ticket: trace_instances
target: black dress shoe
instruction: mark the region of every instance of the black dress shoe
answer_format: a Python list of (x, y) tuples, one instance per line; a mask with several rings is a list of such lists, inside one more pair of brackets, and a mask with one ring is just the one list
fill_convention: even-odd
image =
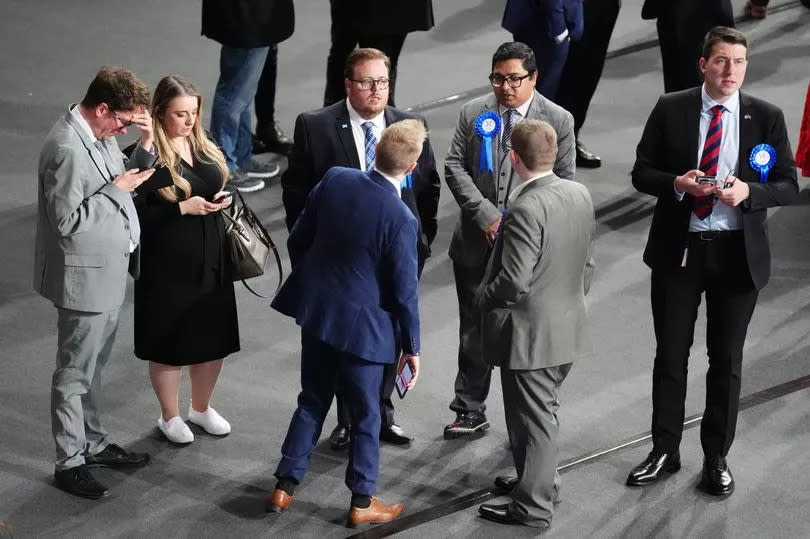
[(292, 149), (294, 145), (293, 141), (282, 132), (276, 123), (266, 129), (262, 130), (253, 136), (253, 154), (269, 152), (278, 153), (286, 156)]
[(734, 490), (734, 479), (728, 466), (725, 458), (721, 456), (704, 457), (701, 486), (707, 493), (717, 496), (726, 496), (732, 494)]
[(140, 467), (148, 464), (150, 458), (149, 454), (132, 452), (127, 451), (116, 444), (111, 443), (103, 450), (99, 453), (95, 455), (85, 455), (85, 462), (87, 466), (103, 466), (117, 468), (129, 468)]
[(382, 426), (380, 434), (380, 440), (396, 445), (405, 445), (410, 443), (414, 438), (409, 437), (401, 427), (394, 423), (388, 426)]
[(657, 481), (662, 476), (664, 472), (675, 473), (681, 468), (679, 452), (670, 453), (660, 452), (654, 450), (649, 453), (646, 459), (632, 470), (627, 479), (626, 484), (629, 486), (644, 486), (649, 485)]
[(497, 476), (494, 481), (494, 483), (497, 488), (507, 492), (511, 491), (517, 484), (519, 481), (519, 477), (515, 476)]
[(515, 525), (516, 524), (522, 524), (522, 521), (517, 519), (513, 513), (509, 509), (509, 504), (482, 504), (477, 508), (481, 517), (498, 523)]
[(601, 165), (601, 158), (597, 155), (591, 152), (579, 141), (576, 142), (576, 166), (584, 168), (599, 168)]
[(351, 440), (350, 431), (350, 426), (346, 426), (338, 424), (331, 433), (329, 438), (331, 447), (334, 450), (338, 450), (346, 448), (349, 444)]
[(91, 474), (86, 464), (72, 468), (55, 472), (55, 482), (57, 487), (66, 492), (82, 497), (92, 499), (98, 499), (104, 496), (108, 493), (108, 488), (95, 480)]
[(444, 428), (444, 439), (453, 439), (473, 434), (479, 431), (484, 431), (490, 428), (490, 425), (484, 413), (485, 412), (462, 412), (458, 413), (455, 421)]

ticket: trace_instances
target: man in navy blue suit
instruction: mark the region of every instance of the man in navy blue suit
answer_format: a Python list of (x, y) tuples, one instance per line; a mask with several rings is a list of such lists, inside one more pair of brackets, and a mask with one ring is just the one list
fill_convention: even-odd
[(536, 84), (537, 91), (546, 98), (555, 101), (558, 88), (568, 54), (570, 40), (578, 40), (582, 35), (584, 24), (582, 0), (507, 0), (501, 27), (512, 33), (514, 41), (525, 43), (534, 51), (539, 74), (539, 78)]
[(287, 243), (293, 270), (271, 305), (274, 309), (295, 319), (302, 329), (301, 392), (282, 449), (282, 458), (275, 473), (279, 483), (268, 499), (268, 510), (280, 512), (290, 507), (295, 487), (303, 478), (339, 381), (350, 411), (352, 444), (344, 483), (353, 492), (347, 525), (388, 522), (400, 515), (403, 504), (383, 505), (374, 496), (379, 464), (380, 394), (385, 364), (394, 363), (399, 345), (404, 350), (400, 361), (407, 362), (414, 373), (408, 389), (414, 386), (419, 370), (419, 327), (417, 262), (417, 220), (399, 196), (401, 181), (415, 169), (427, 133), (419, 120), (411, 119), (392, 124), (383, 131), (376, 149), (368, 148), (375, 161), (369, 172), (333, 166), (309, 194), (303, 211), (295, 222)]

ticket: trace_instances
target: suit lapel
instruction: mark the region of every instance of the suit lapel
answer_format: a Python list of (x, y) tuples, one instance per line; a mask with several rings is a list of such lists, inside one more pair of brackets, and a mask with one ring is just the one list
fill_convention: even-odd
[[(765, 142), (757, 140), (758, 129), (756, 129), (758, 119), (753, 109), (751, 101), (748, 96), (740, 92), (739, 129), (739, 139), (737, 173), (736, 176), (749, 181), (748, 173), (752, 170), (749, 163), (749, 155), (753, 147), (760, 142)], [(758, 177), (754, 176), (752, 181), (759, 181)]]
[(78, 135), (94, 164), (105, 181), (109, 181), (112, 179), (110, 171), (109, 171), (104, 158), (95, 146), (83, 128), (78, 124), (69, 111), (65, 114), (65, 119)]
[(347, 163), (349, 167), (359, 169), (361, 168), (358, 153), (353, 134), (352, 126), (349, 117), (348, 109), (344, 101), (341, 106), (337, 117), (335, 126), (337, 132), (337, 136), (344, 150)]
[(688, 157), (687, 162), (692, 163), (692, 168), (698, 169), (700, 158), (698, 153), (700, 117), (702, 106), (702, 102), (701, 89), (697, 87), (697, 91), (690, 96), (690, 103), (684, 116), (685, 124), (683, 128), (684, 138), (688, 145), (686, 149)]

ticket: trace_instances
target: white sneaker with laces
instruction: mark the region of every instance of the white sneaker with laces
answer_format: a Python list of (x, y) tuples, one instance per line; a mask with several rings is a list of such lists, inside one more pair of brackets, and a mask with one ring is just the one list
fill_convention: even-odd
[(176, 416), (165, 422), (162, 417), (159, 418), (158, 423), (159, 429), (168, 440), (174, 443), (181, 444), (187, 444), (194, 441), (194, 435), (187, 425), (180, 416)]
[(195, 410), (189, 405), (188, 420), (194, 423), (202, 428), (210, 434), (219, 436), (228, 435), (231, 431), (231, 427), (228, 421), (227, 421), (211, 407), (209, 406), (205, 412), (199, 412)]

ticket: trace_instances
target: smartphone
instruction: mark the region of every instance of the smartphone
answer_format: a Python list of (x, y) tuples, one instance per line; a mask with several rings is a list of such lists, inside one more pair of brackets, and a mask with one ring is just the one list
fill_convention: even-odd
[(395, 384), (398, 394), (401, 399), (404, 397), (408, 390), (407, 386), (413, 378), (413, 372), (410, 365), (407, 361), (403, 361), (403, 363), (398, 371)]
[(231, 192), (226, 192), (219, 197), (212, 200), (212, 203), (217, 204), (221, 203), (230, 198), (233, 196)]
[(705, 184), (712, 184), (721, 189), (725, 188), (726, 184), (725, 180), (721, 178), (714, 176), (703, 176), (697, 179), (698, 183)]

